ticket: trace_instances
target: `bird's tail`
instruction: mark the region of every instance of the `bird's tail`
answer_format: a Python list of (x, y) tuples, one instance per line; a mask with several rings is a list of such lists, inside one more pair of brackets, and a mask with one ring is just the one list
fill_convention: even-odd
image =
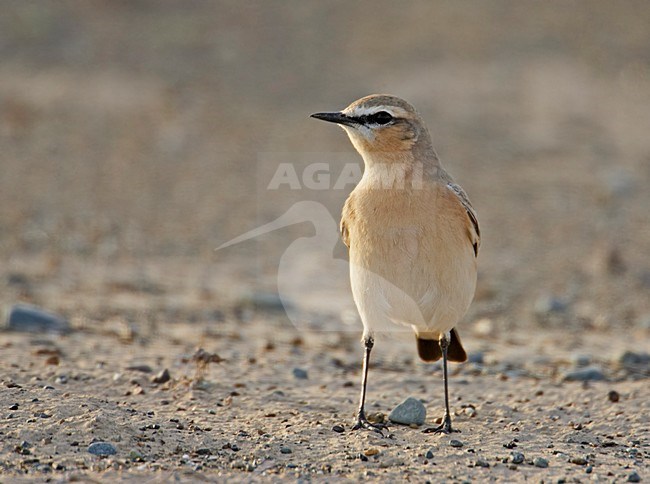
[(437, 340), (427, 339), (423, 339), (416, 336), (417, 347), (420, 358), (424, 361), (429, 362), (433, 362), (439, 360), (442, 356), (441, 350), (439, 344)]
[(456, 362), (463, 362), (467, 360), (467, 355), (465, 350), (459, 337), (457, 330), (454, 327), (451, 331), (451, 337), (450, 344), (448, 350), (448, 360)]
[[(416, 339), (418, 352), (421, 359), (427, 362), (433, 362), (442, 358), (442, 353), (438, 341), (431, 339), (424, 339), (417, 337)], [(463, 347), (457, 331), (454, 327), (451, 331), (451, 336), (447, 354), (449, 361), (459, 362), (463, 362), (467, 360), (467, 355)]]

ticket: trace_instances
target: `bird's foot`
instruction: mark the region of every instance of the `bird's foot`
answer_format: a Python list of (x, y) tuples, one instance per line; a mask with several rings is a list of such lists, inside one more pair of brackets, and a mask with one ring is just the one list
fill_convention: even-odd
[(444, 434), (457, 433), (461, 431), (452, 428), (452, 423), (451, 418), (448, 414), (444, 416), (442, 424), (436, 427), (425, 428), (422, 432), (425, 433), (442, 433)]
[(357, 421), (351, 430), (355, 430), (364, 429), (376, 432), (383, 436), (383, 432), (382, 431), (387, 429), (387, 425), (380, 423), (374, 424), (369, 422), (363, 412), (360, 412), (357, 417)]

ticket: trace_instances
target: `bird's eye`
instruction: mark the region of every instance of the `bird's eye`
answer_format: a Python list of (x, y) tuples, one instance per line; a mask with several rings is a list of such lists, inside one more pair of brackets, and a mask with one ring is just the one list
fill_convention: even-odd
[(376, 113), (369, 116), (369, 120), (374, 123), (376, 123), (380, 125), (384, 125), (387, 124), (393, 120), (393, 116), (387, 112), (385, 111), (380, 111)]

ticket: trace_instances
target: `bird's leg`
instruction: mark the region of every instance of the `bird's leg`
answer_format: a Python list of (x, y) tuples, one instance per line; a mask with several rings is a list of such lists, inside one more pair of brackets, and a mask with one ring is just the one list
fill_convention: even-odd
[(452, 429), (452, 424), (449, 404), (448, 387), (448, 383), (447, 356), (449, 344), (449, 340), (446, 334), (440, 338), (439, 343), (443, 358), (443, 378), (444, 390), (445, 412), (442, 423), (438, 427), (428, 428), (423, 431), (425, 433), (444, 433), (446, 434), (459, 431)]
[(364, 339), (365, 354), (364, 352), (362, 375), (362, 384), (359, 407), (356, 422), (352, 429), (353, 430), (357, 430), (363, 428), (369, 430), (375, 431), (383, 435), (381, 430), (387, 427), (382, 424), (373, 424), (368, 421), (365, 414), (365, 403), (369, 360), (371, 351), (374, 345), (374, 341), (372, 337), (369, 336)]

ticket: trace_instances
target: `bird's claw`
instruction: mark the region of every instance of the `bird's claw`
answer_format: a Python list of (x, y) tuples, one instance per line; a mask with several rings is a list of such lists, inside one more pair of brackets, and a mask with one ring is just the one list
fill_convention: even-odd
[(374, 424), (369, 422), (365, 416), (366, 415), (359, 415), (355, 424), (350, 430), (355, 430), (364, 429), (376, 432), (383, 436), (383, 430), (387, 429), (387, 425), (380, 423)]
[(422, 433), (439, 433), (446, 434), (455, 433), (459, 433), (460, 431), (452, 428), (452, 424), (451, 419), (447, 414), (444, 418), (442, 424), (436, 427), (430, 427), (423, 430)]

